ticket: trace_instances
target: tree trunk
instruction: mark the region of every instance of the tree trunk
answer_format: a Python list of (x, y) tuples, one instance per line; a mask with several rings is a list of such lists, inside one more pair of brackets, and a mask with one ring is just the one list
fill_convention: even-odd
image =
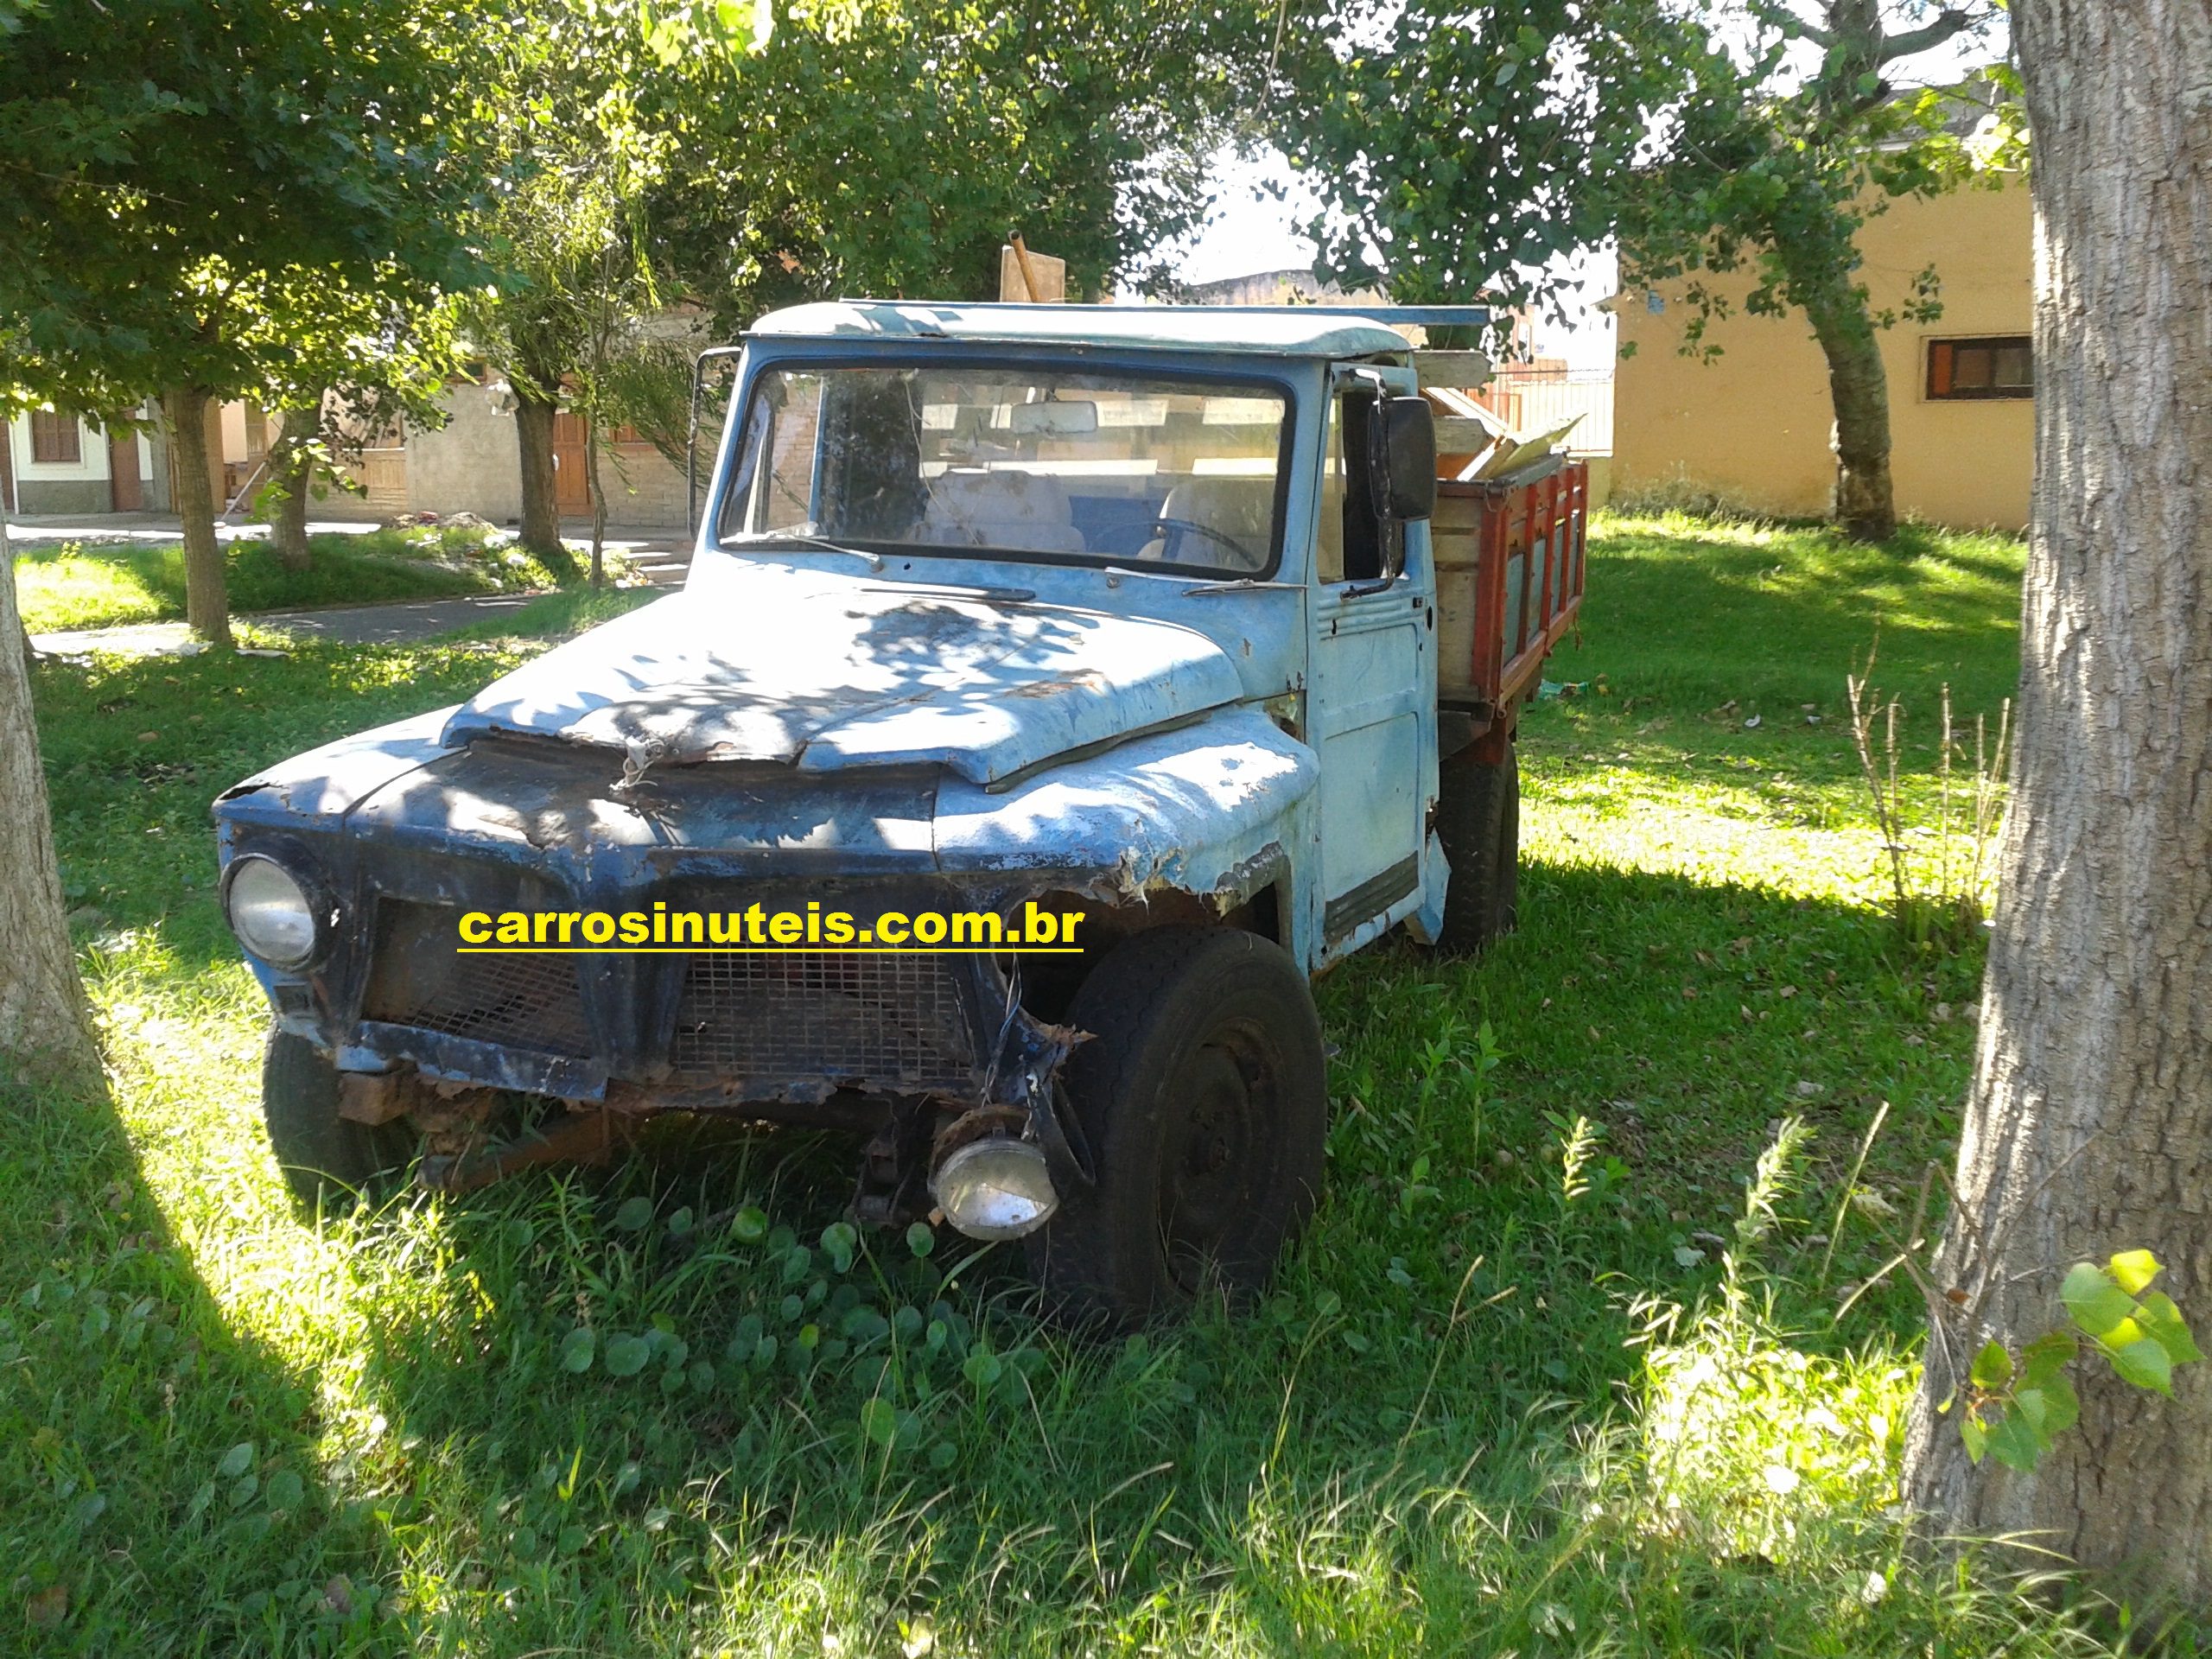
[(221, 648), (231, 646), (225, 557), (214, 531), (215, 504), (205, 432), (209, 394), (202, 388), (179, 388), (167, 393), (164, 401), (169, 425), (172, 452), (171, 480), (174, 503), (182, 519), (187, 595), (187, 621), (194, 632)]
[(0, 871), (0, 1076), (95, 1077), (99, 1065), (87, 1007), (69, 938), (33, 711), (25, 641), (16, 601), (4, 505), (0, 503), (0, 845), (9, 849), (4, 871)]
[(315, 466), (313, 451), (304, 447), (320, 426), (320, 409), (289, 410), (284, 415), (283, 432), (267, 457), (268, 480), (261, 493), (270, 520), (270, 543), (278, 563), (287, 570), (303, 573), (312, 566), (306, 527)]
[(518, 385), (516, 415), (521, 469), (521, 517), (519, 539), (523, 549), (560, 569), (567, 556), (560, 537), (553, 438), (557, 404), (524, 393)]
[(586, 453), (587, 474), (592, 505), (593, 526), (588, 578), (590, 586), (596, 588), (604, 585), (603, 547), (607, 521), (606, 499), (601, 482), (600, 465), (600, 424), (596, 418), (588, 417), (586, 427)]
[(1819, 286), (1821, 291), (1806, 310), (1827, 365), (1834, 421), (1834, 448), (1838, 461), (1833, 517), (1855, 539), (1879, 543), (1895, 532), (1896, 520), (1891, 470), (1891, 437), (1886, 373), (1874, 324), (1865, 296), (1859, 291), (1847, 271), (1829, 271)]
[[(2056, 1286), (2069, 1263), (2146, 1247), (2169, 1267), (2161, 1283), (2203, 1338), (2212, 1331), (2212, 348), (2204, 297), (2212, 289), (2212, 126), (2202, 71), (2212, 60), (2212, 17), (2203, 0), (2018, 0), (2012, 11), (2036, 149), (2036, 479), (2022, 629), (2024, 670), (2000, 894), (1983, 999), (1980, 1043), (1957, 1166), (1961, 1205), (1936, 1263), (1939, 1287), (1994, 1286), (1973, 1342), (1993, 1336), (2015, 1346), (2063, 1323)], [(2171, 1401), (2118, 1382), (2100, 1361), (2076, 1363), (2082, 1417), (2030, 1475), (1966, 1459), (1955, 1414), (1934, 1415), (1954, 1381), (1933, 1351), (1908, 1430), (1906, 1494), (1947, 1533), (2028, 1530), (2118, 1587), (2152, 1586), (2200, 1609), (2212, 1600), (2212, 1363), (2181, 1367)]]

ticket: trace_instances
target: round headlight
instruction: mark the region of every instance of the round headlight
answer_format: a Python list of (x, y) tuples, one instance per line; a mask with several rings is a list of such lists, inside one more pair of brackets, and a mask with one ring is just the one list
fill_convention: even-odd
[(246, 855), (233, 861), (226, 889), (226, 912), (232, 930), (248, 950), (273, 966), (289, 969), (302, 966), (313, 957), (319, 943), (318, 920), (313, 903), (299, 880), (274, 860), (257, 855)]
[(955, 1229), (966, 1236), (985, 1241), (1018, 1238), (1045, 1224), (1059, 1205), (1042, 1149), (1032, 1142), (996, 1135), (966, 1144), (950, 1154), (933, 1173), (930, 1183), (932, 1196)]

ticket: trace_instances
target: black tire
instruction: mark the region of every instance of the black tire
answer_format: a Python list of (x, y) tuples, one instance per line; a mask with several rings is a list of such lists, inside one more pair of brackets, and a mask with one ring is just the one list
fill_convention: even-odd
[(369, 1187), (380, 1176), (404, 1168), (416, 1150), (416, 1136), (402, 1121), (371, 1127), (339, 1116), (340, 1078), (333, 1060), (306, 1039), (278, 1031), (270, 1034), (264, 1058), (262, 1106), (271, 1145), (295, 1199), (313, 1209), (327, 1196), (350, 1195)]
[(1092, 1190), (1066, 1192), (1056, 1217), (1028, 1242), (1031, 1263), (1055, 1315), (1072, 1324), (1124, 1330), (1184, 1312), (1203, 1293), (1243, 1300), (1265, 1286), (1281, 1252), (1311, 1213), (1323, 1179), (1327, 1104), (1325, 1049), (1306, 977), (1280, 946), (1234, 929), (1175, 926), (1152, 931), (1119, 946), (1084, 981), (1068, 1014), (1068, 1024), (1094, 1035), (1074, 1050), (1062, 1076), (1097, 1179)]
[(1452, 953), (1473, 954), (1515, 928), (1517, 914), (1517, 855), (1519, 803), (1516, 749), (1510, 743), (1504, 761), (1493, 765), (1481, 763), (1470, 750), (1445, 760), (1440, 765), (1436, 827), (1450, 870), (1443, 926), (1436, 948)]

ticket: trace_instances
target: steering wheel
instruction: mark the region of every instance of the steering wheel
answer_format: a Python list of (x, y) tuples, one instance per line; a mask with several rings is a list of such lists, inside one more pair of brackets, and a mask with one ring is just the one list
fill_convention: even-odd
[(1163, 516), (1154, 518), (1154, 526), (1156, 531), (1173, 531), (1198, 535), (1221, 544), (1231, 553), (1240, 567), (1249, 563), (1250, 550), (1239, 540), (1211, 525), (1189, 519)]

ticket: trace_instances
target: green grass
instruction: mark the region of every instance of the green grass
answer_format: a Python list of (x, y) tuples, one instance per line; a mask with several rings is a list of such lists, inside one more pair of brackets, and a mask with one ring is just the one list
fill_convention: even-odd
[[(239, 539), (226, 545), (229, 599), (234, 613), (529, 590), (556, 586), (557, 575), (496, 534), (462, 529), (385, 529), (357, 533), (325, 531), (309, 537), (312, 566), (305, 571), (285, 570), (264, 541)], [(18, 554), (15, 570), (26, 631), (35, 632), (94, 628), (178, 619), (184, 614), (185, 581), (181, 545), (66, 543)]]
[[(1612, 522), (1593, 558), (1585, 646), (1554, 671), (1611, 690), (1539, 709), (1524, 728), (1528, 842), (1520, 931), (1476, 964), (1388, 946), (1348, 964), (1319, 990), (1336, 1058), (1327, 1199), (1259, 1308), (1112, 1344), (1071, 1345), (1033, 1324), (1004, 1253), (873, 1237), (842, 1264), (851, 1149), (833, 1138), (671, 1125), (614, 1173), (538, 1173), (459, 1202), (405, 1201), (305, 1225), (284, 1200), (255, 1117), (261, 1001), (216, 915), (206, 802), (246, 771), (319, 739), (459, 697), (535, 643), (488, 637), (397, 648), (40, 669), (38, 690), (65, 869), (112, 1069), (110, 1098), (16, 1093), (0, 1109), (1, 1626), (28, 1651), (559, 1654), (2076, 1654), (2104, 1649), (2043, 1599), (1914, 1567), (1888, 1517), (1915, 1351), (1908, 1300), (1877, 1292), (1834, 1328), (1836, 1287), (1873, 1266), (1876, 1245), (1849, 1217), (1821, 1274), (1844, 1173), (1879, 1101), (1891, 1106), (1867, 1179), (1893, 1192), (1948, 1147), (1969, 1063), (1974, 961), (1899, 953), (1873, 909), (1876, 836), (1851, 795), (1839, 722), (1806, 725), (1796, 702), (1830, 702), (1872, 597), (1942, 590), (1942, 627), (1885, 623), (1900, 685), (1937, 676), (2001, 696), (2012, 652), (2004, 543), (1933, 542), (1880, 563), (1809, 533), (1667, 523)], [(1744, 1306), (1718, 1298), (1720, 1250), (1756, 1159), (1789, 1112), (1814, 1125), (1812, 1160), (1745, 1274)], [(1785, 620), (1685, 643), (1698, 602), (1757, 619), (1774, 596)], [(556, 632), (628, 601), (560, 596), (522, 626)], [(1798, 719), (1741, 724), (1747, 687)]]

